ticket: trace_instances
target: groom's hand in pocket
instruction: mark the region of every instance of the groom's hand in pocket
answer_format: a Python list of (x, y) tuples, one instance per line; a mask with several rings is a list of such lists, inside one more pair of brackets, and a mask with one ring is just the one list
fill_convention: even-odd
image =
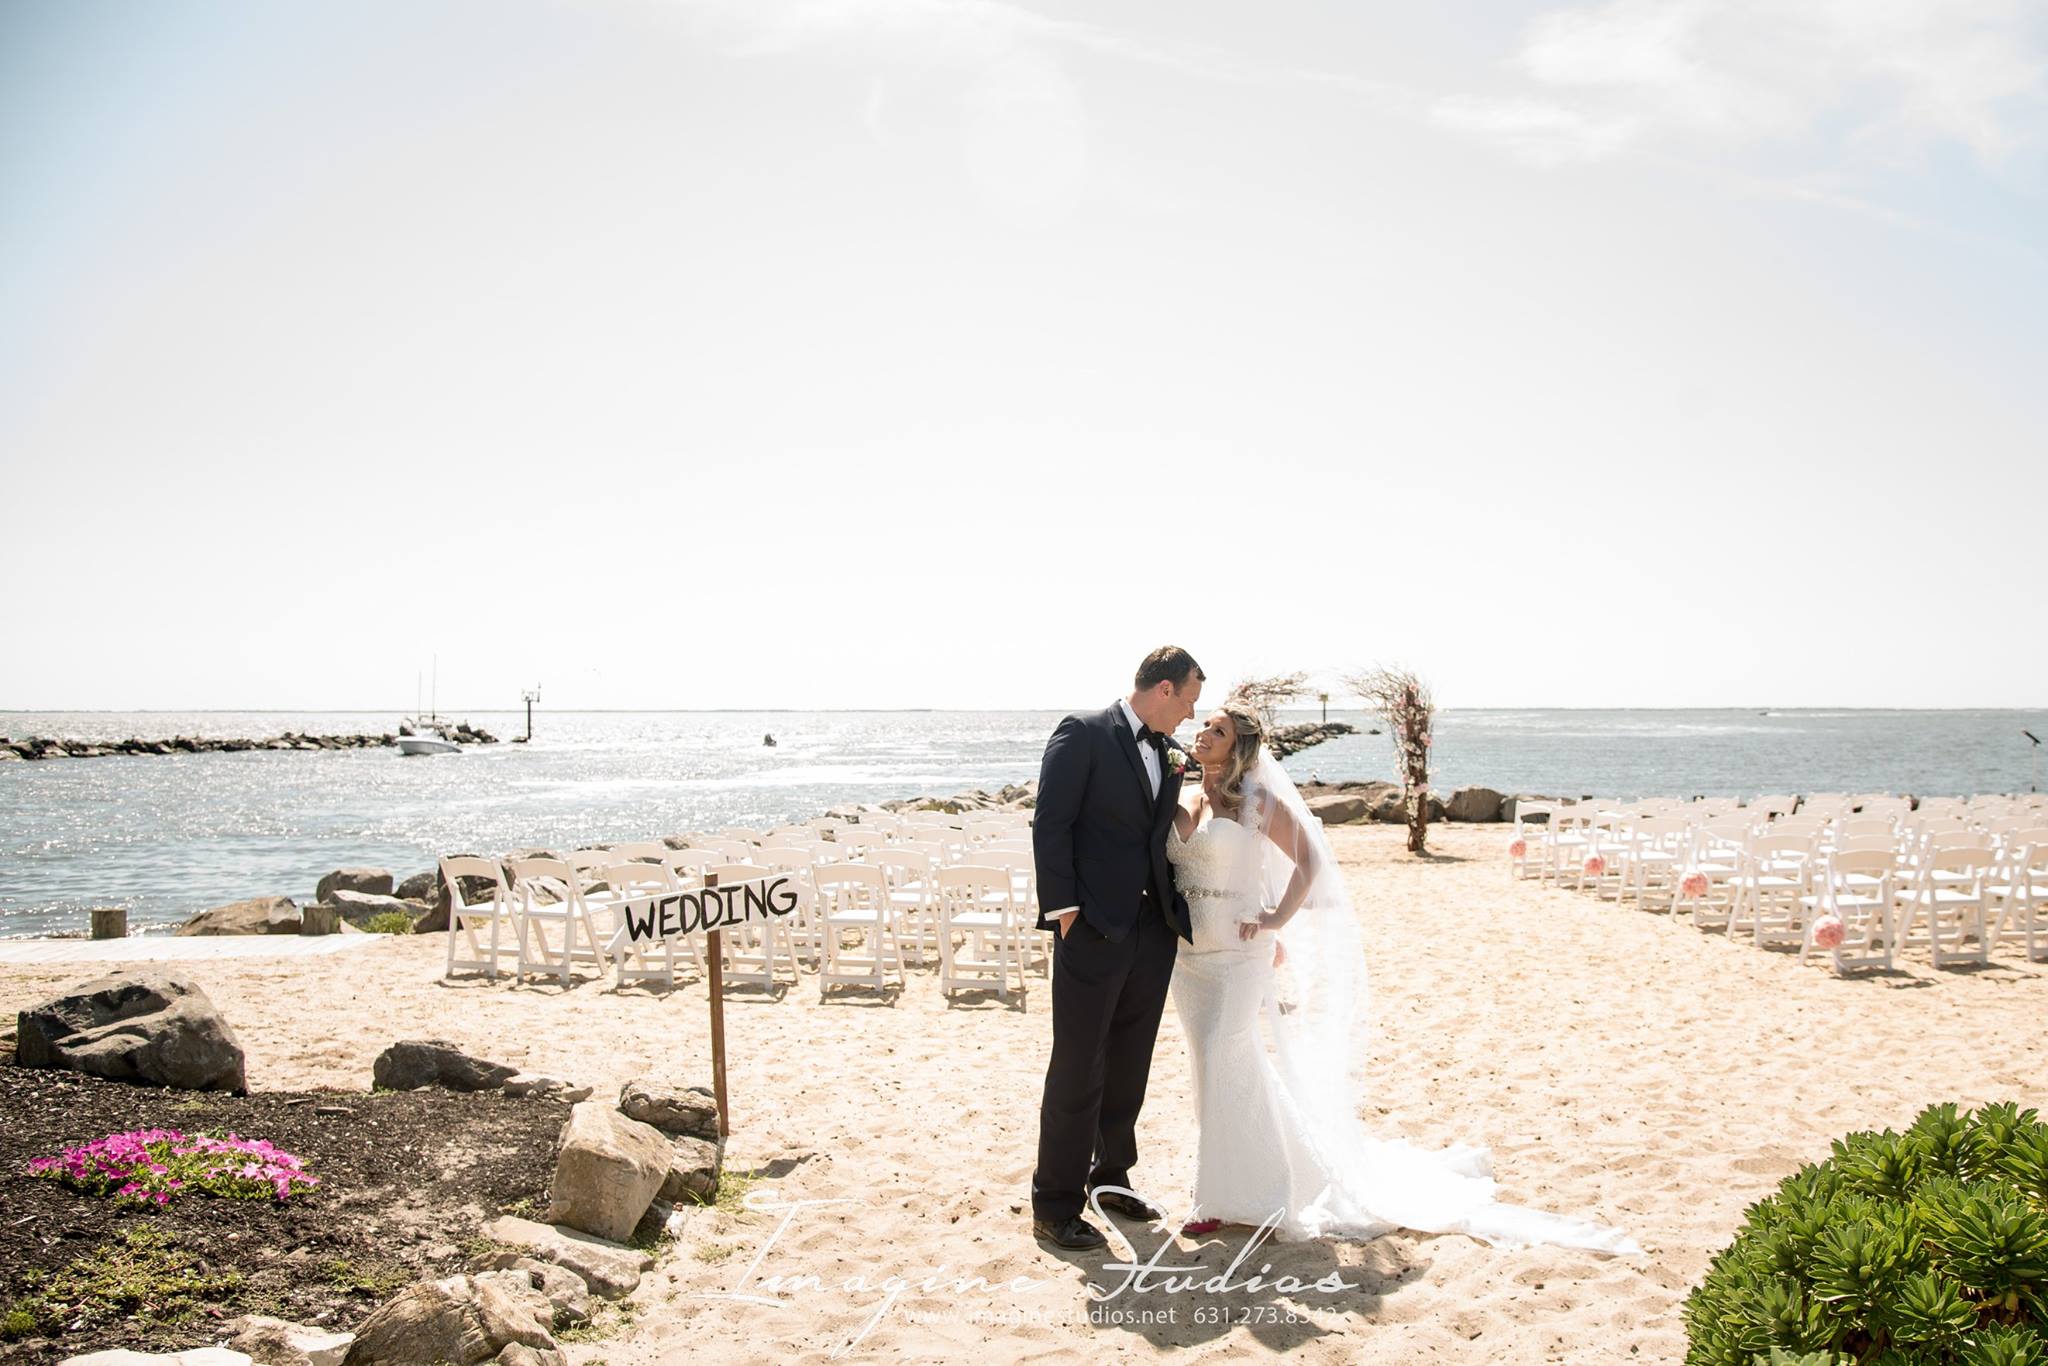
[(1066, 937), (1078, 914), (1078, 908), (1057, 913), (1054, 917), (1058, 926), (1058, 935), (1062, 940)]

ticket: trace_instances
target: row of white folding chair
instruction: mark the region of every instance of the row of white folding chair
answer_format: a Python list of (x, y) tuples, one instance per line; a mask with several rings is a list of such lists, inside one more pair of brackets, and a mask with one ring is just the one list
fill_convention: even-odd
[[(621, 940), (615, 963), (608, 945), (620, 934), (620, 906), (636, 897), (664, 894), (712, 875), (725, 885), (758, 877), (764, 868), (797, 872), (801, 889), (796, 917), (725, 931), (720, 936), (731, 981), (773, 986), (784, 963), (795, 976), (797, 950), (807, 947), (823, 971), (828, 937), (810, 922), (818, 867), (812, 858), (830, 847), (795, 848), (753, 847), (749, 863), (719, 864), (719, 850), (696, 848), (673, 850), (649, 841), (574, 851), (563, 859), (541, 858), (512, 861), (509, 886), (504, 867), (483, 859), (452, 861), (444, 874), (457, 889), (458, 911), (450, 918), (449, 972), (472, 966), (496, 972), (502, 920), (512, 920), (517, 936), (517, 976), (545, 967), (560, 973), (566, 985), (574, 965), (616, 966), (620, 980), (675, 980), (676, 941), (638, 948)], [(1035, 919), (1035, 882), (1028, 850), (984, 850), (982, 867), (1007, 881), (1003, 932), (992, 940), (983, 924), (972, 927), (976, 950), (996, 943), (994, 957), (1022, 974), (1035, 934), (1025, 933)], [(905, 925), (892, 913), (886, 943), (878, 939), (862, 980), (876, 979), (892, 963), (901, 974), (902, 930), (911, 931), (920, 950), (934, 947), (950, 962), (953, 936), (920, 916)], [(935, 903), (944, 871), (941, 861), (906, 848), (889, 860), (913, 908)], [(477, 905), (460, 897), (460, 877), (486, 877), (494, 891)], [(701, 940), (693, 936), (679, 941), (702, 972)], [(475, 934), (487, 922), (492, 941), (488, 953), (477, 944)], [(832, 952), (832, 976), (844, 976), (846, 953)], [(549, 947), (548, 925), (559, 930), (560, 952)], [(469, 944), (470, 958), (457, 960), (458, 942)], [(858, 873), (840, 881), (870, 881)], [(1050, 951), (1040, 956), (1049, 974)]]
[(2028, 958), (2048, 953), (2048, 830), (2038, 831), (2038, 842), (2015, 843), (2002, 850), (1982, 839), (1938, 839), (1910, 864), (1889, 835), (1841, 836), (1826, 845), (1764, 829), (1742, 850), (1736, 874), (1725, 879), (1730, 895), (1719, 904), (1703, 897), (1694, 914), (1696, 923), (1749, 934), (1758, 945), (1798, 945), (1803, 960), (1815, 951), (1813, 927), (1822, 910), (1843, 920), (1843, 943), (1828, 951), (1837, 971), (1873, 965), (1891, 967), (1895, 949), (1926, 947), (1933, 966), (1986, 962), (2004, 929), (2025, 933)]

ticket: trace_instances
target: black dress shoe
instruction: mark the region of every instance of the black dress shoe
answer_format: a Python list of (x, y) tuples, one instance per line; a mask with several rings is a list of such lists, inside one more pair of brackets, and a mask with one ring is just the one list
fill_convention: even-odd
[(1142, 1198), (1128, 1193), (1112, 1191), (1104, 1191), (1094, 1195), (1095, 1203), (1105, 1210), (1129, 1219), (1150, 1223), (1163, 1220), (1163, 1213)]
[(1086, 1251), (1106, 1247), (1106, 1238), (1102, 1233), (1076, 1214), (1060, 1220), (1033, 1219), (1033, 1233), (1039, 1239), (1066, 1250)]

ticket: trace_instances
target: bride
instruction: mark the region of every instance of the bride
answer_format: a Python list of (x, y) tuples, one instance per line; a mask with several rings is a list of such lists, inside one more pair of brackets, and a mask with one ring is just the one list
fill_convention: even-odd
[[(1622, 1231), (1497, 1202), (1487, 1152), (1462, 1146), (1435, 1152), (1368, 1136), (1354, 1113), (1350, 1063), (1355, 1021), (1364, 1013), (1365, 967), (1353, 910), (1323, 832), (1278, 764), (1263, 752), (1261, 723), (1251, 710), (1233, 702), (1210, 716), (1193, 748), (1203, 782), (1183, 796), (1166, 844), (1178, 888), (1188, 899), (1194, 940), (1181, 943), (1170, 990), (1190, 1048), (1199, 1133), (1191, 1237), (1230, 1223), (1272, 1226), (1277, 1239), (1303, 1239), (1335, 1233), (1370, 1238), (1397, 1228), (1472, 1236), (1502, 1245), (1561, 1244), (1618, 1253), (1639, 1251)], [(1274, 1044), (1270, 1054), (1259, 1037), (1261, 1016), (1268, 1020)], [(1291, 985), (1278, 993), (1276, 975), (1283, 965)]]

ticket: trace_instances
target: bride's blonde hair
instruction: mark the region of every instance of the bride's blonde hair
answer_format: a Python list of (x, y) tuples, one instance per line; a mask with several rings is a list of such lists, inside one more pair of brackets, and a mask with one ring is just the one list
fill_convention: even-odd
[(1263, 737), (1263, 726), (1257, 714), (1249, 707), (1237, 701), (1227, 701), (1218, 709), (1231, 720), (1235, 733), (1235, 742), (1224, 764), (1217, 786), (1217, 794), (1233, 811), (1243, 805), (1243, 781), (1258, 760)]

